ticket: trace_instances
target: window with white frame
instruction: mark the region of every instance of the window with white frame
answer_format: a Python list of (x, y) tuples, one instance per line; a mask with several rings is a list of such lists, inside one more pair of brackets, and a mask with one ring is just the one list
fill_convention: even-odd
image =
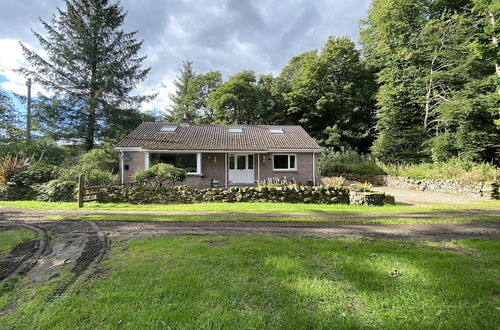
[(165, 153), (161, 153), (163, 154), (158, 154), (155, 163), (166, 163), (185, 170), (189, 174), (198, 173), (199, 164), (198, 166), (199, 158), (197, 154), (187, 154)]
[(278, 171), (292, 171), (297, 170), (296, 158), (296, 154), (274, 154), (273, 157), (273, 170)]

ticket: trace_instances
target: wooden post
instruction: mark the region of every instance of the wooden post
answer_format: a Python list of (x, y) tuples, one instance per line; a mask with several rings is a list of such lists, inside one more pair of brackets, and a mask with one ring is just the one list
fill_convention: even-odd
[(84, 175), (82, 174), (79, 175), (78, 184), (78, 204), (79, 208), (82, 208), (84, 204), (83, 197), (84, 199), (84, 193), (83, 195), (84, 189)]
[(31, 91), (32, 81), (29, 77), (26, 83), (27, 89), (27, 104), (26, 125), (26, 141), (28, 145), (31, 143), (31, 102), (32, 104), (31, 97)]

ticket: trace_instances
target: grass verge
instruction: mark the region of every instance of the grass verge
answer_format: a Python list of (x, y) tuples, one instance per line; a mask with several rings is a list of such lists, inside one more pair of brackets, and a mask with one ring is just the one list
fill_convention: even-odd
[(362, 206), (339, 204), (311, 204), (289, 203), (210, 203), (161, 205), (159, 204), (137, 205), (120, 203), (86, 203), (83, 209), (78, 208), (77, 203), (63, 202), (58, 203), (34, 201), (0, 201), (0, 208), (4, 207), (30, 209), (79, 210), (112, 211), (165, 212), (207, 212), (250, 213), (309, 213), (313, 214), (330, 213), (344, 213), (353, 214), (372, 213), (376, 214), (393, 213), (439, 212), (457, 212), (473, 210), (500, 210), (500, 201), (485, 201), (472, 204), (456, 205), (408, 206), (396, 205), (374, 206)]
[(0, 254), (4, 253), (8, 253), (10, 251), (15, 247), (20, 244), (27, 241), (34, 240), (36, 237), (36, 233), (30, 230), (22, 229), (9, 229), (5, 230), (0, 230)]
[(207, 215), (201, 216), (186, 216), (182, 215), (174, 216), (148, 215), (126, 215), (104, 214), (96, 215), (74, 215), (66, 216), (54, 215), (44, 217), (44, 220), (56, 220), (60, 221), (75, 220), (110, 221), (162, 221), (169, 222), (178, 221), (187, 222), (212, 221), (216, 222), (233, 221), (268, 221), (283, 222), (287, 221), (296, 222), (316, 222), (339, 223), (387, 223), (400, 224), (423, 223), (436, 223), (459, 222), (482, 221), (500, 221), (500, 216), (467, 217), (425, 218), (377, 218), (373, 219), (359, 218), (337, 218), (303, 217), (265, 217), (256, 215), (254, 216), (211, 216)]
[(298, 238), (234, 237), (182, 237), (139, 239), (115, 244), (108, 257), (100, 266), (99, 276), (94, 276), (54, 302), (21, 305), (18, 310), (0, 318), (0, 325), (6, 328), (177, 328), (185, 329), (202, 328), (268, 329), (281, 328), (355, 328), (414, 329), (441, 328), (492, 329), (497, 327), (500, 306), (498, 300), (500, 268), (500, 240), (471, 240), (435, 243), (392, 240), (344, 239), (333, 240)]

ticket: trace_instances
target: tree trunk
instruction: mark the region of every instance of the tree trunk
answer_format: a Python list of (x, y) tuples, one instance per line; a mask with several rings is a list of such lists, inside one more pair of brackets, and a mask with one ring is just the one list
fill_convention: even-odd
[[(493, 27), (495, 26), (496, 22), (496, 18), (495, 13), (491, 12), (490, 15), (490, 21)], [(495, 67), (497, 76), (500, 77), (500, 64), (497, 59), (495, 63)], [(494, 32), (493, 31), (492, 40), (493, 44), (498, 48), (498, 39)], [(500, 95), (500, 88), (498, 88), (497, 91)]]
[(433, 87), (434, 79), (433, 81), (434, 67), (435, 62), (437, 59), (437, 55), (432, 58), (430, 65), (429, 81), (428, 82), (426, 94), (425, 110), (424, 123), (424, 129), (427, 129), (429, 116), (430, 115), (432, 95)]
[(85, 141), (85, 150), (88, 151), (92, 150), (94, 148), (95, 126), (95, 107), (93, 106), (93, 102), (90, 102), (89, 107), (89, 111), (87, 127)]

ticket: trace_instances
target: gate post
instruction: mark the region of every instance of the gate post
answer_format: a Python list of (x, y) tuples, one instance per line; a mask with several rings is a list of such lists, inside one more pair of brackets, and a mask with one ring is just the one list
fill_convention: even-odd
[(84, 175), (82, 174), (80, 174), (78, 180), (78, 204), (79, 208), (82, 208), (84, 204), (83, 197), (84, 199)]

